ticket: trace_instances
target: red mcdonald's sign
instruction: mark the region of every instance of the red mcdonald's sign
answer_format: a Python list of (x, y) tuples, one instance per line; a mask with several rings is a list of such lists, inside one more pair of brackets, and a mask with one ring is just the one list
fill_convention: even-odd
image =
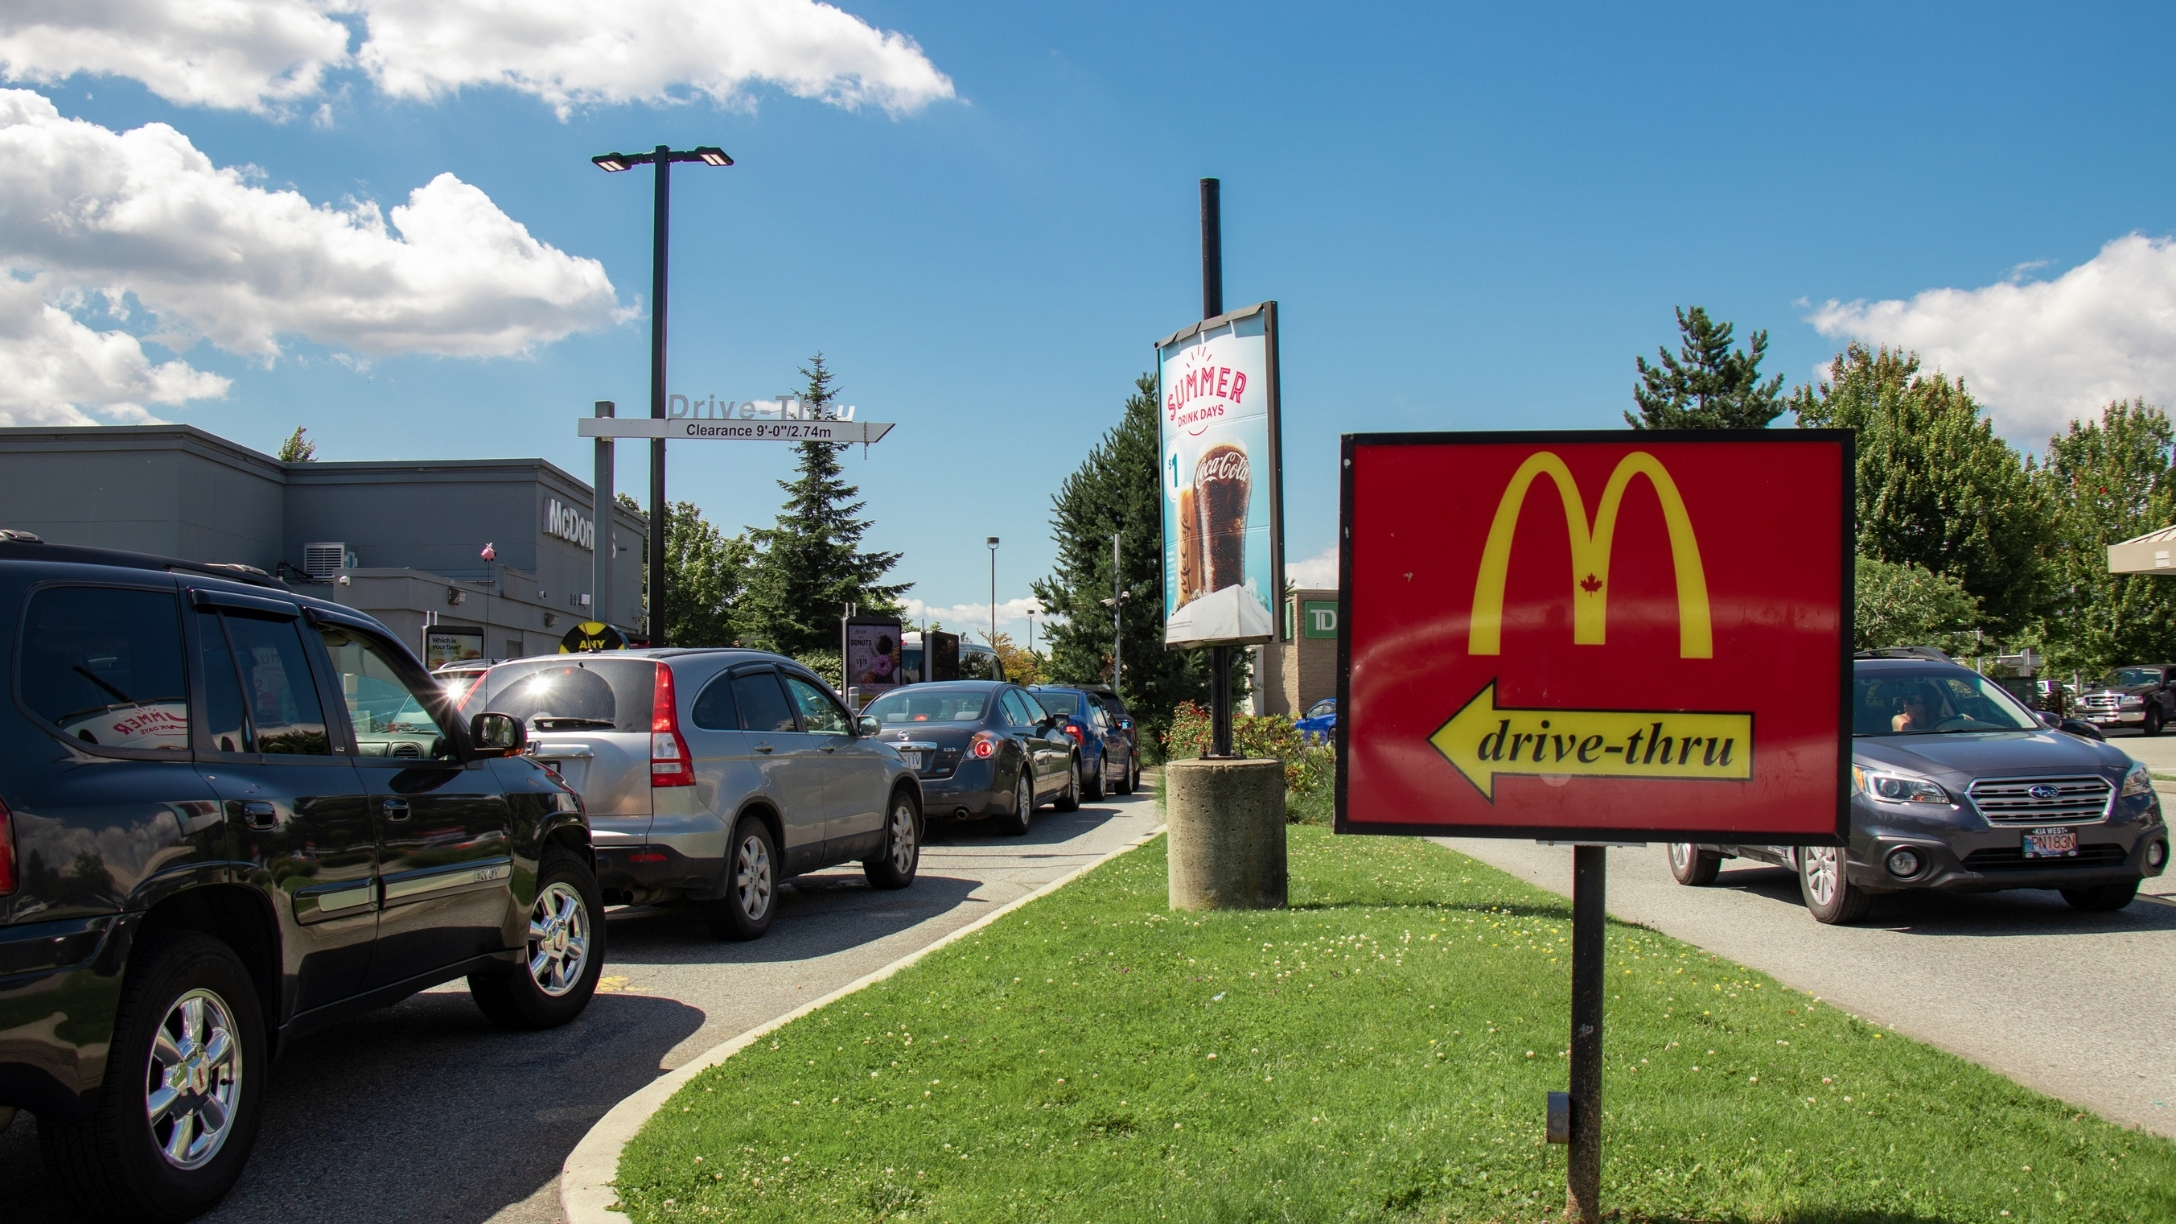
[(1340, 831), (1669, 841), (1737, 838), (1771, 844), (1837, 842), (1848, 815), (1853, 440), (1847, 431), (1763, 431), (1346, 435), (1343, 444), (1338, 826)]

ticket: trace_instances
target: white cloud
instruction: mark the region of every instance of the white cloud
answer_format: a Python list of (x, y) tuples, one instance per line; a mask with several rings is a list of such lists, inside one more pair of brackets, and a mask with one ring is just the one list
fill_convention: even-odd
[(325, 69), (347, 62), (348, 28), (324, 11), (335, 6), (303, 0), (11, 0), (0, 8), (0, 63), (10, 79), (51, 83), (78, 72), (119, 76), (141, 81), (156, 94), (176, 103), (257, 110), (318, 91)]
[(361, 0), (370, 35), (357, 56), (381, 90), (398, 97), (431, 98), (472, 85), (498, 85), (535, 95), (561, 112), (580, 104), (665, 100), (682, 87), (726, 104), (743, 104), (749, 84), (767, 81), (798, 97), (815, 98), (849, 109), (871, 104), (899, 114), (954, 95), (952, 83), (907, 35), (881, 31), (832, 5), (803, 0), (548, 0)]
[(1305, 589), (1338, 589), (1340, 575), (1338, 546), (1334, 543), (1317, 555), (1299, 561), (1286, 561), (1286, 580), (1297, 587)]
[(2008, 281), (1970, 290), (1933, 289), (1906, 300), (1827, 302), (1809, 319), (1825, 336), (1853, 338), (1918, 351), (1926, 367), (1963, 378), (2006, 436), (2033, 443), (2065, 428), (2070, 420), (2093, 415), (2110, 401), (2140, 396), (2162, 404), (2176, 403), (2176, 241), (2133, 234), (2111, 241), (2091, 260), (2047, 281)]
[[(746, 105), (750, 86), (768, 82), (793, 95), (851, 109), (872, 105), (898, 115), (954, 95), (953, 86), (909, 36), (876, 28), (830, 4), (805, 0), (276, 0), (12, 0), (0, 14), (0, 64), (13, 79), (49, 83), (79, 72), (130, 76), (173, 102), (264, 111), (318, 93), (329, 70), (358, 64), (381, 90), (393, 96), (428, 100), (472, 86), (499, 86), (534, 95), (564, 114), (582, 104), (667, 101), (693, 92), (725, 105)], [(349, 29), (331, 14), (356, 14), (364, 37), (351, 57)]]
[(536, 239), (478, 189), (443, 173), (390, 211), (390, 225), (373, 202), (315, 206), (296, 191), (259, 188), (239, 168), (219, 168), (174, 128), (155, 123), (123, 133), (60, 116), (50, 101), (30, 91), (0, 90), (0, 218), (0, 264), (38, 272), (51, 289), (130, 293), (157, 318), (160, 341), (181, 348), (200, 336), (229, 351), (270, 360), (290, 335), (371, 354), (414, 353), (479, 356), (519, 354), (568, 334), (603, 327), (620, 318), (616, 297), (600, 262), (568, 255)]
[[(917, 598), (905, 599), (902, 621), (917, 629), (924, 620), (940, 623), (947, 631), (972, 634), (977, 641), (987, 636), (990, 624), (990, 604), (986, 602), (939, 606), (931, 605)], [(1040, 625), (1045, 623), (1043, 610), (1038, 600), (1028, 597), (1002, 601), (997, 605), (999, 632), (1009, 632), (1021, 638), (1020, 644), (1025, 645), (1024, 635), (1027, 615), (1032, 612)]]
[(177, 359), (154, 365), (134, 337), (119, 331), (97, 332), (45, 300), (38, 285), (0, 275), (0, 426), (94, 425), (102, 422), (81, 410), (86, 405), (96, 408), (109, 422), (148, 423), (156, 420), (142, 404), (179, 405), (190, 399), (224, 395), (230, 380), (197, 370)]

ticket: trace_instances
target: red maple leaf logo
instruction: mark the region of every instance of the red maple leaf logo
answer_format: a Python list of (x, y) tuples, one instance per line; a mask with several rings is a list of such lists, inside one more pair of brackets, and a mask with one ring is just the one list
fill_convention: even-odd
[(1580, 587), (1589, 594), (1598, 593), (1604, 584), (1596, 575), (1590, 573), (1579, 583)]

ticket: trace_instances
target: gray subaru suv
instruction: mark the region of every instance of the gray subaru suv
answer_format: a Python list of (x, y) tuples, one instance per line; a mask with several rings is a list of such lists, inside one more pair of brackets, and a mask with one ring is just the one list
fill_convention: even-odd
[(718, 938), (753, 939), (768, 931), (775, 912), (775, 889), (786, 877), (859, 860), (872, 886), (907, 888), (917, 872), (923, 828), (921, 788), (914, 772), (894, 749), (872, 738), (874, 723), (852, 720), (834, 692), (810, 671), (784, 656), (741, 649), (658, 648), (538, 657), (498, 664), (470, 689), (463, 707), (509, 714), (528, 728), (528, 752), (582, 796), (594, 844), (597, 876), (607, 904), (693, 903)]
[(2163, 874), (2169, 855), (2169, 834), (2149, 771), (2112, 745), (2055, 729), (2053, 715), (2036, 713), (1972, 670), (1937, 657), (1857, 658), (1852, 689), (1852, 788), (1849, 843), (1843, 848), (1675, 844), (1667, 847), (1675, 879), (1692, 886), (1713, 883), (1723, 857), (1744, 857), (1793, 868), (1811, 915), (1825, 924), (1863, 919), (1875, 894), (1923, 889), (1963, 892), (2051, 888), (2081, 911), (2113, 911), (2131, 904), (2143, 879)]

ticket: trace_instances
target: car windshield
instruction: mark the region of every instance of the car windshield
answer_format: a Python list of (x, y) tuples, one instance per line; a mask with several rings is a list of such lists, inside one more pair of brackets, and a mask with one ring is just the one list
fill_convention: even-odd
[(1081, 713), (1079, 696), (1071, 693), (1038, 691), (1031, 693), (1046, 713), (1061, 715), (1073, 715)]
[(917, 685), (885, 694), (869, 704), (863, 711), (864, 716), (873, 718), (883, 725), (981, 721), (990, 693), (985, 690), (956, 690), (934, 689), (926, 685)]
[(1327, 716), (1335, 713), (1336, 705), (1334, 699), (1327, 699), (1317, 703), (1307, 711), (1305, 717), (1316, 718)]
[(1978, 675), (1954, 667), (1922, 670), (1885, 670), (1857, 673), (1854, 682), (1853, 735), (1889, 735), (2028, 730), (2041, 730), (2041, 723), (2002, 689)]
[(2106, 687), (2148, 686), (2158, 684), (2160, 679), (2160, 672), (2158, 668), (2136, 667), (2114, 669), (2103, 678), (2102, 683)]

